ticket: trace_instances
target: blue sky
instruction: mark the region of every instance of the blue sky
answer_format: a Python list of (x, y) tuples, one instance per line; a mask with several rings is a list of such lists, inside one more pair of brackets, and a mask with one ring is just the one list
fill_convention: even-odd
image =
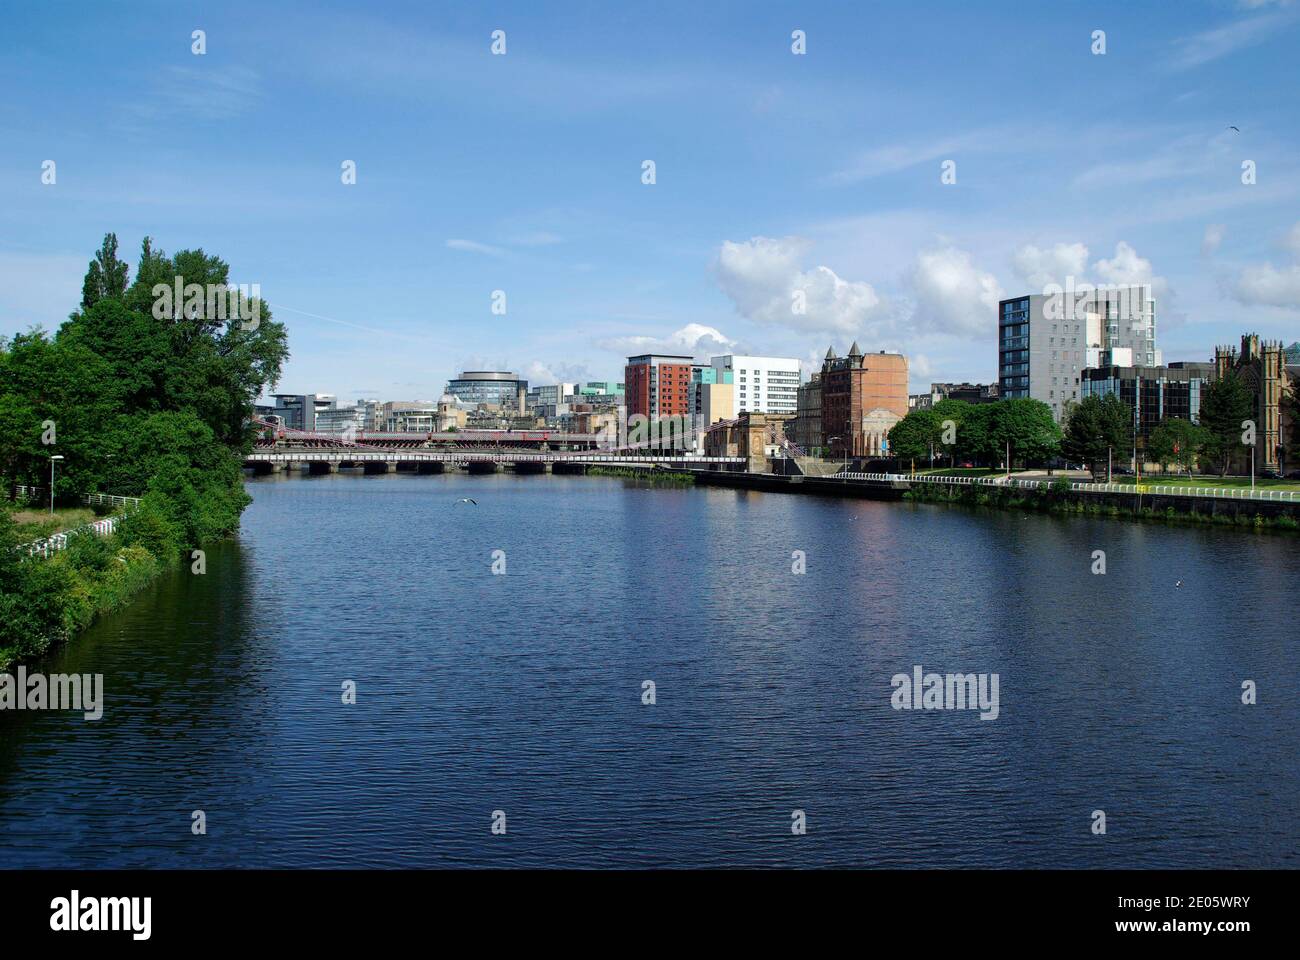
[[(1263, 0), (1158, 3), (695, 3), (40, 4), (5, 9), (0, 59), (0, 334), (60, 323), (77, 303), (87, 260), (109, 230), (133, 263), (144, 234), (168, 251), (199, 246), (230, 261), (232, 281), (257, 284), (291, 335), (282, 391), (427, 400), (460, 368), (508, 367), (536, 382), (620, 378), (626, 354), (651, 350), (821, 357), (829, 344), (906, 352), (917, 391), (933, 380), (995, 380), (995, 302), (1064, 278), (1155, 284), (1165, 360), (1200, 359), (1249, 330), (1291, 342), (1300, 338), (1300, 134), (1296, 104), (1300, 4)], [(506, 55), (491, 55), (491, 32), (506, 31)], [(506, 291), (506, 316), (491, 313), (492, 291)], [(193, 30), (206, 30), (207, 54), (191, 53)], [(57, 162), (57, 183), (41, 184), (42, 161)], [(807, 54), (791, 53), (793, 30), (806, 31)], [(356, 161), (357, 184), (341, 183), (343, 161)], [(642, 184), (642, 161), (655, 161), (656, 184)], [(1094, 30), (1105, 30), (1106, 54), (1092, 53)], [(1244, 160), (1254, 161), (1257, 183), (1241, 183)], [(955, 162), (956, 183), (941, 183), (943, 161)], [(789, 309), (794, 291), (804, 292), (806, 313)]]

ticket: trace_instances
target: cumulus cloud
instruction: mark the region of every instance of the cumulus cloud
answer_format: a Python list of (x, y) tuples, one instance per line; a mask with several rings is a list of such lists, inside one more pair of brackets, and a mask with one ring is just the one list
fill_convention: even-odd
[(1031, 244), (1023, 245), (1014, 252), (1012, 260), (1013, 268), (1030, 290), (1038, 290), (1052, 283), (1063, 284), (1067, 276), (1081, 277), (1086, 273), (1089, 254), (1086, 244), (1076, 243), (1058, 243), (1045, 250)]
[(1201, 247), (1202, 256), (1212, 256), (1219, 248), (1225, 235), (1226, 227), (1221, 224), (1209, 224), (1205, 230)]
[(1151, 261), (1141, 257), (1133, 247), (1121, 240), (1116, 247), (1115, 255), (1111, 260), (1102, 259), (1095, 262), (1094, 268), (1103, 283), (1120, 284), (1150, 284), (1154, 280)]
[(1003, 291), (994, 276), (977, 268), (968, 253), (953, 246), (920, 252), (906, 279), (915, 301), (915, 309), (912, 316), (912, 329), (918, 333), (949, 334), (966, 337), (985, 337), (996, 331), (998, 301), (1003, 298)]
[(528, 380), (530, 385), (550, 385), (558, 383), (582, 383), (592, 379), (587, 367), (583, 364), (559, 363), (546, 363), (539, 361), (533, 361), (527, 365), (524, 371), (524, 378)]
[(809, 247), (806, 241), (792, 236), (780, 239), (756, 237), (744, 242), (724, 242), (720, 250), (716, 270), (720, 286), (744, 317), (760, 324), (785, 327), (804, 332), (856, 333), (880, 313), (881, 299), (870, 283), (844, 280), (827, 266), (817, 266), (805, 271), (801, 262)]
[(736, 341), (728, 337), (715, 327), (694, 323), (690, 323), (665, 336), (659, 337), (644, 335), (629, 336), (606, 339), (599, 342), (599, 347), (625, 356), (648, 353), (659, 353), (689, 355), (698, 360), (706, 360), (715, 355), (738, 351)]
[(1283, 240), (1283, 246), (1290, 251), (1297, 262), (1277, 267), (1270, 262), (1245, 266), (1232, 286), (1232, 292), (1236, 299), (1245, 304), (1274, 306), (1288, 308), (1300, 308), (1300, 221), (1291, 228)]

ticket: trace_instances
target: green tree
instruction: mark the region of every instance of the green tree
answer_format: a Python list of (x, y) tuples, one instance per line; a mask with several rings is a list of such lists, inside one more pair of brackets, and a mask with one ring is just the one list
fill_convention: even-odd
[[(954, 464), (958, 458), (976, 463), (986, 462), (990, 455), (989, 427), (991, 404), (973, 404), (962, 400), (945, 399), (934, 405), (932, 409), (940, 423), (940, 440), (945, 435), (952, 435), (955, 439), (954, 444), (942, 446), (943, 453), (951, 458)], [(946, 428), (949, 424), (952, 428), (951, 434)]]
[(1202, 386), (1199, 421), (1207, 433), (1204, 449), (1207, 457), (1221, 465), (1221, 475), (1226, 475), (1235, 457), (1239, 456), (1246, 448), (1242, 443), (1243, 423), (1253, 416), (1253, 399), (1249, 389), (1236, 374), (1230, 373)]
[(928, 459), (932, 449), (942, 453), (940, 419), (932, 409), (913, 410), (889, 430), (889, 441), (890, 451), (895, 457), (905, 460)]
[(1191, 473), (1207, 440), (1206, 431), (1197, 424), (1182, 418), (1169, 418), (1161, 421), (1152, 432), (1148, 446), (1148, 453), (1161, 464), (1162, 470), (1166, 470), (1171, 463)]
[(1028, 398), (1001, 399), (990, 406), (988, 442), (993, 451), (1005, 451), (1009, 445), (1012, 460), (1018, 458), (1027, 464), (1044, 464), (1059, 454), (1062, 434), (1052, 415), (1050, 407), (1041, 401)]
[(111, 298), (121, 299), (126, 289), (129, 265), (117, 258), (117, 237), (111, 233), (106, 235), (100, 249), (91, 261), (83, 284), (82, 309), (88, 309), (101, 300)]
[(1086, 464), (1096, 475), (1100, 465), (1109, 462), (1114, 452), (1125, 453), (1131, 448), (1133, 436), (1133, 412), (1117, 395), (1109, 394), (1105, 396), (1090, 395), (1071, 407), (1062, 442), (1062, 449), (1067, 458)]

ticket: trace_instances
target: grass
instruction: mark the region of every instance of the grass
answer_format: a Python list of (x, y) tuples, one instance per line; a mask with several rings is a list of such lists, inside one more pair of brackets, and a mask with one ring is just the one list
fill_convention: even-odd
[[(918, 475), (969, 477), (979, 477), (1005, 474), (1005, 469), (1001, 468), (936, 468), (931, 470), (927, 469), (920, 469), (916, 471)], [(904, 469), (904, 473), (909, 472)]]
[(660, 484), (694, 484), (694, 476), (688, 473), (675, 472), (659, 469), (644, 469), (625, 467), (611, 467), (593, 466), (586, 470), (586, 476), (593, 476), (614, 477), (644, 481)]
[[(1191, 477), (1172, 475), (1144, 475), (1141, 479), (1143, 486), (1180, 486), (1210, 488), (1249, 488), (1251, 484), (1250, 477), (1230, 476), (1225, 477), (1197, 475)], [(1291, 491), (1300, 491), (1300, 482), (1286, 479), (1279, 480), (1255, 478), (1255, 488), (1260, 489)], [(1133, 485), (1137, 479), (1130, 476), (1114, 476), (1112, 483)]]
[(57, 508), (52, 516), (47, 509), (30, 508), (14, 511), (13, 518), (23, 536), (28, 540), (39, 540), (60, 532), (88, 524), (98, 519), (98, 515), (89, 507)]

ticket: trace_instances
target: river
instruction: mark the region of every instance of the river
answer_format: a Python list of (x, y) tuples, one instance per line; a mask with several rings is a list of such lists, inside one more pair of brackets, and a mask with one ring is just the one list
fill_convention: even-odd
[[(202, 576), (182, 567), (32, 670), (104, 674), (106, 711), (99, 722), (68, 712), (0, 712), (0, 863), (7, 867), (443, 867), (448, 866), (1297, 867), (1300, 703), (1295, 585), (1300, 581), (1300, 543), (1294, 535), (692, 487), (653, 487), (609, 477), (347, 475), (255, 478), (239, 540), (209, 548)], [(894, 710), (891, 676), (923, 671), (999, 675), (998, 717), (984, 721), (977, 710)], [(1242, 704), (1242, 681), (1256, 681), (1258, 703)], [(806, 834), (791, 833), (794, 811), (804, 811)], [(1096, 810), (1105, 811), (1106, 834), (1092, 832)], [(1106, 574), (1093, 574), (1096, 550), (1105, 551)], [(493, 834), (494, 810), (505, 814), (505, 834)], [(356, 703), (342, 703), (345, 682), (355, 683)], [(200, 809), (207, 833), (191, 830)], [(791, 572), (801, 550), (807, 572)]]

